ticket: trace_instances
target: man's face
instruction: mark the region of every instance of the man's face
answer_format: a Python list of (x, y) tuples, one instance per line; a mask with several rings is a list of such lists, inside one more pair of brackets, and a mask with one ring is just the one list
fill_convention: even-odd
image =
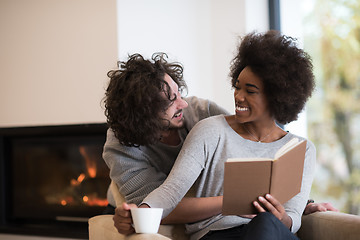
[[(188, 103), (184, 100), (182, 99), (178, 86), (168, 74), (165, 74), (164, 79), (168, 84), (170, 88), (170, 93), (171, 99), (175, 99), (175, 100), (171, 102), (169, 106), (165, 112), (162, 117), (166, 120), (166, 125), (170, 124), (169, 128), (180, 128), (183, 126), (184, 122), (183, 109), (187, 108), (188, 107)], [(165, 95), (164, 93), (164, 97), (166, 97)]]

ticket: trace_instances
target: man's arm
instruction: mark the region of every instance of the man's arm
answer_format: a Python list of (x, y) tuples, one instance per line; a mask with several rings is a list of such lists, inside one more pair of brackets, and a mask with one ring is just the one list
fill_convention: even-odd
[[(139, 204), (150, 192), (158, 187), (166, 178), (166, 174), (155, 169), (155, 167), (150, 164), (147, 154), (136, 147), (127, 147), (120, 144), (114, 135), (114, 133), (109, 129), (107, 133), (107, 139), (104, 147), (103, 158), (110, 170), (110, 177), (112, 181), (114, 181), (119, 188), (120, 193), (124, 196), (126, 200), (132, 203)], [(108, 198), (110, 204), (115, 206), (115, 202), (111, 202), (112, 198)]]

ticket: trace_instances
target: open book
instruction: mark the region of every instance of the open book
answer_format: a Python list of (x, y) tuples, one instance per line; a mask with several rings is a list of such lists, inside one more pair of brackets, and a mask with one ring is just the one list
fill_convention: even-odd
[(294, 138), (277, 151), (274, 159), (260, 158), (235, 158), (229, 159), (225, 162), (224, 177), (224, 190), (222, 215), (240, 215), (258, 213), (252, 203), (253, 201), (257, 200), (259, 196), (263, 196), (268, 193), (272, 195), (283, 204), (300, 192), (301, 187), (304, 163), (306, 147), (306, 141), (300, 141), (298, 138)]

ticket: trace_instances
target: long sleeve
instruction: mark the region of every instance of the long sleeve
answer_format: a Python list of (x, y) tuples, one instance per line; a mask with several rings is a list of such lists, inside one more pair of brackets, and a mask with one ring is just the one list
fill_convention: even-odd
[[(172, 162), (169, 162), (167, 167), (163, 165), (160, 169), (160, 160), (161, 156), (150, 155), (146, 153), (140, 149), (133, 147), (127, 147), (120, 145), (111, 130), (108, 130), (106, 143), (104, 149), (103, 157), (110, 170), (110, 178), (118, 185), (120, 193), (124, 196), (127, 202), (138, 204), (154, 189), (161, 185), (162, 182), (166, 179), (167, 175), (166, 170), (161, 170), (166, 168), (170, 170), (172, 166)], [(160, 159), (157, 162), (155, 158)], [(153, 161), (148, 160), (152, 158)], [(177, 152), (174, 155), (176, 156)]]
[(176, 206), (181, 200), (197, 179), (201, 173), (205, 166), (207, 159), (206, 157), (208, 153), (206, 148), (207, 142), (210, 139), (211, 133), (206, 133), (196, 125), (188, 136), (180, 153), (168, 177), (163, 184), (148, 195), (143, 202), (151, 207), (160, 207), (164, 209), (163, 217), (166, 217)]
[(305, 155), (305, 159), (301, 189), (300, 193), (295, 196), (286, 203), (285, 202), (284, 207), (287, 213), (292, 219), (292, 224), (291, 231), (294, 233), (298, 231), (301, 225), (301, 218), (310, 194), (312, 183), (314, 176), (314, 172), (316, 161), (316, 150), (314, 145), (308, 140), (306, 153)]
[[(195, 97), (190, 97), (185, 99), (189, 104), (188, 108), (184, 109), (185, 124), (185, 128), (179, 130), (181, 142), (178, 146), (170, 146), (160, 143), (156, 143), (147, 146), (133, 147), (128, 147), (121, 145), (114, 135), (110, 128), (107, 133), (107, 139), (104, 147), (103, 158), (110, 170), (110, 178), (119, 186), (119, 190), (127, 202), (138, 204), (153, 190), (160, 186), (166, 178), (170, 171), (181, 148), (184, 140), (187, 136), (188, 132), (192, 129), (197, 122), (208, 117), (224, 113), (227, 111), (211, 101)], [(108, 190), (108, 200), (111, 205), (115, 205), (111, 192)]]

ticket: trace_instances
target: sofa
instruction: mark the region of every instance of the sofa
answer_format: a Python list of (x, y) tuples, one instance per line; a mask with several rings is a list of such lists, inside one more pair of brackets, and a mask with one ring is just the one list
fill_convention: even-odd
[[(337, 240), (341, 239), (351, 240), (360, 239), (360, 216), (338, 212), (318, 212), (302, 216), (302, 226), (296, 235), (302, 240)], [(189, 240), (188, 236), (185, 233), (184, 225), (161, 225), (157, 234), (133, 234), (129, 236), (125, 236), (117, 232), (117, 231), (113, 224), (112, 215), (99, 215), (89, 219), (89, 240), (145, 240), (149, 239), (154, 240), (167, 240), (171, 239), (176, 240)], [(116, 201), (116, 205), (119, 206), (124, 200), (122, 196), (121, 196), (115, 183), (112, 182), (110, 187)]]

